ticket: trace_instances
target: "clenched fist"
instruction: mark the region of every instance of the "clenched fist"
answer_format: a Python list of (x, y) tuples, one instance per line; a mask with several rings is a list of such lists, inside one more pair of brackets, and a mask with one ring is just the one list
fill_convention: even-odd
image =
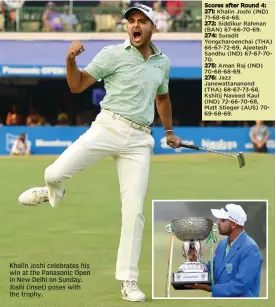
[(67, 53), (67, 58), (70, 59), (75, 59), (75, 57), (79, 55), (86, 50), (84, 48), (82, 44), (78, 41), (73, 41), (70, 46)]

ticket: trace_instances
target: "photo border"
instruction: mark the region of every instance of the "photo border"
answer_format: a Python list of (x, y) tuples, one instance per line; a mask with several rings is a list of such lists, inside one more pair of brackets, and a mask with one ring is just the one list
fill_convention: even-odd
[[(241, 200), (233, 199), (229, 200), (225, 199), (215, 200), (210, 199), (198, 200), (192, 199), (194, 200), (181, 199), (183, 200), (159, 199), (153, 199), (152, 202), (152, 300), (196, 300), (229, 300), (227, 299), (234, 300), (268, 300), (268, 289), (269, 287), (268, 278), (269, 256), (268, 258), (269, 250), (269, 245), (268, 222), (268, 200), (260, 199), (262, 200), (250, 199), (252, 200), (246, 199), (247, 200), (239, 199)], [(165, 202), (163, 201), (170, 202), (211, 202), (252, 202), (266, 202), (266, 265), (266, 297), (226, 297), (228, 298), (220, 297), (155, 297), (154, 294), (154, 202)], [(276, 228), (274, 231), (274, 238), (276, 233)], [(276, 244), (274, 244), (275, 251), (276, 253)], [(275, 225), (276, 223), (276, 215), (275, 217)], [(274, 259), (274, 266), (275, 264), (275, 257)], [(276, 273), (276, 266), (275, 268), (275, 275)], [(276, 290), (274, 286), (275, 292), (276, 294)]]

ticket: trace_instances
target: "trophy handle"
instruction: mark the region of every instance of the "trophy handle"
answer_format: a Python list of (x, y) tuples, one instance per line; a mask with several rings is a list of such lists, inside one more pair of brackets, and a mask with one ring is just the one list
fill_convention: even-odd
[(218, 230), (218, 225), (215, 223), (214, 222), (212, 229), (212, 230), (209, 235), (206, 241), (206, 245), (207, 244), (209, 243), (210, 247), (209, 246), (210, 252), (210, 261), (211, 269), (210, 267), (211, 275), (211, 282), (213, 286), (214, 284), (214, 266), (213, 262), (214, 248), (213, 244), (218, 242), (217, 234), (216, 233)]
[(173, 229), (172, 224), (168, 224), (165, 226), (165, 230), (169, 233), (172, 233), (173, 231)]
[(172, 276), (172, 266), (173, 250), (174, 238), (174, 234), (172, 231), (170, 238), (169, 254), (168, 263), (167, 278), (166, 293), (166, 297), (170, 297), (171, 280)]
[(218, 232), (218, 224), (217, 223), (213, 223), (212, 230), (214, 232)]

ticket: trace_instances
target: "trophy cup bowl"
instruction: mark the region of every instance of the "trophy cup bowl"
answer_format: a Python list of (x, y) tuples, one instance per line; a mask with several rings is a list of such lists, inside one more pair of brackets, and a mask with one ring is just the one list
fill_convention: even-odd
[(213, 221), (209, 219), (202, 217), (188, 217), (186, 218), (176, 219), (171, 222), (173, 230), (174, 233), (177, 238), (182, 241), (196, 241), (205, 240), (208, 236), (212, 230), (213, 225)]
[[(184, 242), (183, 247), (183, 252), (185, 257), (187, 261), (181, 265), (177, 272), (172, 273), (171, 285), (177, 290), (182, 290), (186, 289), (185, 285), (198, 283), (211, 284), (210, 275), (208, 271), (208, 267), (201, 261), (202, 254), (200, 241), (205, 240), (209, 235), (213, 228), (213, 221), (207, 218), (201, 217), (184, 217), (186, 218), (176, 219), (171, 222), (171, 227), (173, 231), (175, 236), (180, 240)], [(197, 259), (189, 260), (189, 255), (193, 249), (194, 256), (193, 257)]]

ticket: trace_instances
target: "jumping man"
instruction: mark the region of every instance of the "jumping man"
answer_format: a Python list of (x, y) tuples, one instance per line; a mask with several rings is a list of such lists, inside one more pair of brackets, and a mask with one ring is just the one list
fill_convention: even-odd
[(181, 139), (174, 135), (172, 124), (172, 114), (168, 88), (170, 64), (168, 59), (157, 46), (151, 42), (151, 38), (156, 29), (155, 22), (152, 9), (144, 5), (139, 5), (128, 10), (124, 16), (128, 22), (128, 39), (122, 44), (114, 45), (103, 48), (82, 72), (77, 68), (75, 57), (81, 54), (85, 49), (80, 42), (73, 42), (69, 48), (66, 59), (66, 71), (68, 84), (72, 93), (80, 93), (100, 79), (104, 79), (106, 95), (101, 103), (101, 111), (92, 125), (84, 134), (58, 157), (56, 161), (45, 170), (45, 178), (46, 186), (33, 188), (26, 191), (19, 196), (19, 202), (25, 205), (36, 205), (48, 201), (54, 208), (62, 198), (65, 192), (64, 181), (93, 163), (108, 156), (113, 156), (116, 162), (120, 186), (122, 209), (122, 227), (116, 267), (116, 279), (121, 281), (121, 291), (124, 299), (131, 301), (145, 301), (145, 295), (139, 288), (137, 284), (138, 276), (138, 266), (144, 223), (143, 204), (147, 186), (151, 153), (154, 143), (149, 126), (154, 120), (154, 100), (156, 99), (157, 110), (164, 126), (167, 142), (170, 147), (177, 148)]

